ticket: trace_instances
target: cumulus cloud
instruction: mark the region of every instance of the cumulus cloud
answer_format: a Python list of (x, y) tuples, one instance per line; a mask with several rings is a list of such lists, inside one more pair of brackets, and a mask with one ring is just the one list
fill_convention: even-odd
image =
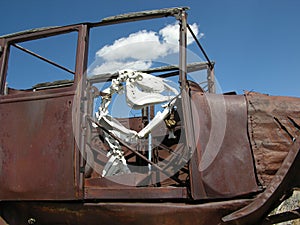
[(127, 59), (136, 59), (145, 60), (154, 59), (161, 55), (165, 55), (167, 50), (165, 44), (160, 42), (159, 37), (156, 32), (143, 30), (138, 32), (131, 34), (127, 37), (116, 40), (112, 45), (107, 45), (98, 51), (97, 50), (96, 56), (102, 58), (107, 61), (113, 61)]
[[(96, 58), (89, 72), (91, 74), (95, 74), (112, 73), (118, 70), (127, 69), (141, 70), (150, 68), (153, 60), (175, 53), (179, 52), (179, 44), (178, 40), (179, 36), (179, 23), (169, 24), (157, 32), (153, 31), (142, 30), (114, 41), (112, 45), (106, 45), (96, 52)], [(195, 23), (190, 26), (196, 36), (200, 38), (204, 35), (199, 33), (198, 25)], [(191, 44), (194, 40), (190, 34), (187, 35), (187, 45)]]
[(147, 60), (137, 60), (135, 61), (107, 61), (99, 65), (96, 65), (94, 69), (92, 70), (91, 74), (100, 74), (111, 73), (115, 72), (119, 70), (131, 69), (138, 70), (143, 70), (146, 68), (150, 68), (152, 64), (152, 62)]
[[(179, 29), (179, 25), (177, 22), (176, 24), (168, 25), (160, 30), (159, 33), (162, 36), (165, 43), (170, 43), (177, 46), (178, 45)], [(199, 32), (198, 27), (196, 23), (195, 23), (190, 26), (193, 32), (197, 37)], [(194, 40), (191, 34), (189, 33), (188, 32), (187, 39), (187, 45), (191, 44)], [(201, 37), (204, 34), (200, 34)], [(176, 49), (178, 49), (177, 47)]]

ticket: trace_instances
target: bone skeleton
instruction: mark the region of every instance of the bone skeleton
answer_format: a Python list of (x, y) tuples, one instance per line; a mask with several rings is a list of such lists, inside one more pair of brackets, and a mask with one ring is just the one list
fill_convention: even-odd
[[(117, 78), (112, 80), (111, 85), (101, 92), (103, 93), (101, 105), (96, 113), (96, 117), (99, 123), (112, 133), (119, 138), (128, 142), (132, 142), (136, 143), (140, 139), (146, 138), (156, 126), (166, 118), (171, 112), (176, 100), (176, 96), (180, 93), (175, 88), (169, 85), (167, 80), (145, 73), (129, 70), (118, 71), (119, 74)], [(161, 106), (165, 109), (162, 112), (158, 111), (153, 119), (139, 132), (126, 128), (109, 114), (109, 107), (113, 94), (121, 94), (125, 92), (126, 96), (126, 101), (129, 106), (134, 109), (141, 109), (148, 106), (163, 103), (167, 103)], [(110, 176), (119, 174), (130, 173), (128, 166), (124, 157), (124, 153), (118, 141), (112, 138), (107, 132), (103, 132), (105, 141), (109, 145), (110, 150), (107, 154), (108, 160), (102, 172), (102, 176)]]

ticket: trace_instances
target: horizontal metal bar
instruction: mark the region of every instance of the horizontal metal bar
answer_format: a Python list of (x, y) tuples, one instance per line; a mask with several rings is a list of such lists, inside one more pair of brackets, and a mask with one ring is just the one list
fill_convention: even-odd
[[(170, 66), (166, 66), (151, 68), (144, 70), (140, 70), (140, 72), (147, 73), (155, 73), (172, 71), (174, 71), (170, 73), (164, 74), (159, 75), (159, 77), (164, 77), (162, 78), (178, 75), (179, 73), (179, 69), (178, 65), (168, 65)], [(94, 75), (90, 77), (87, 78), (89, 82), (94, 83), (99, 82), (103, 82), (108, 81), (117, 77), (119, 75), (116, 73), (108, 73), (106, 74), (102, 74)], [(208, 69), (209, 66), (207, 62), (194, 62), (196, 63), (191, 63), (187, 65), (187, 72), (189, 73), (201, 70)]]
[[(149, 73), (160, 72), (171, 71), (175, 70), (179, 70), (179, 66), (177, 65), (171, 65), (167, 66), (163, 66), (154, 68), (150, 68), (146, 70), (141, 70), (141, 72)], [(206, 62), (195, 62), (193, 63), (189, 63), (187, 66), (187, 68), (188, 72), (192, 72), (200, 70), (207, 69), (208, 67), (208, 63)]]
[(74, 24), (76, 25), (61, 26), (57, 26), (41, 28), (37, 28), (18, 32), (1, 36), (0, 39), (4, 39), (9, 43), (18, 43), (33, 40), (49, 37), (58, 35), (63, 34), (65, 34), (73, 32), (77, 32), (80, 28), (81, 24)]
[(122, 23), (137, 21), (142, 20), (167, 17), (172, 16), (176, 16), (180, 11), (184, 11), (189, 10), (189, 7), (175, 7), (173, 8), (169, 8), (154, 10), (143, 11), (124, 14), (109, 17), (105, 18), (98, 22), (86, 22), (75, 24), (68, 25), (64, 26), (53, 26), (38, 28), (31, 29), (19, 32), (9, 34), (1, 35), (0, 39), (13, 39), (10, 41), (15, 41), (16, 38), (19, 41), (23, 41), (35, 39), (50, 36), (55, 35), (59, 33), (70, 32), (76, 30), (80, 25), (85, 24), (91, 27), (103, 26), (108, 25)]
[(176, 7), (174, 8), (168, 8), (155, 10), (151, 10), (136, 12), (128, 13), (109, 17), (102, 19), (100, 22), (96, 23), (92, 23), (89, 25), (94, 26), (108, 25), (111, 24), (122, 23), (150, 19), (174, 16), (176, 17), (181, 11), (184, 11), (189, 10), (189, 7)]
[(26, 35), (32, 33), (34, 33), (42, 31), (49, 30), (54, 28), (58, 28), (58, 26), (52, 26), (48, 27), (36, 28), (22, 31), (8, 34), (0, 36), (0, 38), (8, 38), (16, 36)]
[(58, 80), (60, 81), (48, 82), (40, 83), (33, 86), (32, 85), (32, 89), (37, 90), (41, 90), (53, 88), (64, 87), (70, 86), (74, 84), (74, 80)]
[(1, 96), (0, 103), (0, 104), (16, 102), (33, 101), (45, 99), (62, 97), (67, 96), (74, 96), (75, 90), (74, 90), (70, 87), (64, 87), (64, 89), (54, 89), (49, 91), (49, 92), (41, 94), (38, 92), (31, 92), (31, 94), (28, 94), (29, 92), (20, 93), (20, 94), (9, 95), (9, 94), (2, 97)]

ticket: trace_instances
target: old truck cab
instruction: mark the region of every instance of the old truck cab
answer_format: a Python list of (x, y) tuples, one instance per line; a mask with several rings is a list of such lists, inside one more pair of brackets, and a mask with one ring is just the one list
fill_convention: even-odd
[[(274, 97), (249, 92), (242, 95), (217, 93), (214, 77), (214, 63), (209, 60), (198, 40), (194, 39), (204, 54), (205, 61), (188, 62), (187, 37), (197, 38), (187, 21), (187, 7), (178, 7), (113, 16), (94, 23), (83, 23), (65, 26), (35, 29), (7, 35), (0, 37), (0, 215), (8, 224), (98, 224), (100, 220), (105, 224), (192, 224), (253, 224), (262, 223), (273, 208), (278, 205), (280, 199), (300, 184), (297, 174), (299, 157), (299, 117), (300, 104), (298, 98)], [(119, 27), (155, 19), (163, 20), (167, 18), (175, 20), (178, 31), (178, 43), (176, 52), (176, 63), (165, 65), (157, 65), (144, 69), (120, 68), (111, 72), (102, 71), (98, 65), (90, 67), (93, 34), (99, 34), (98, 41), (105, 36), (106, 27)], [(45, 48), (55, 48), (57, 60), (68, 66), (38, 54), (42, 47), (35, 49), (35, 43), (46, 43)], [(125, 48), (129, 57), (136, 59), (130, 45)], [(42, 62), (42, 66), (36, 66), (37, 61)], [(36, 60), (26, 69), (32, 59)], [(23, 56), (30, 57), (21, 62)], [(45, 66), (45, 70), (37, 71)]]

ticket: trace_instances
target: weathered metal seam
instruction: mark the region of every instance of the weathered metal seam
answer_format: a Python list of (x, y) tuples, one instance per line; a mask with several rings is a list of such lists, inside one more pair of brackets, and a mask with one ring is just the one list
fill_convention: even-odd
[[(6, 95), (10, 97), (6, 98), (5, 98), (0, 99), (0, 104), (16, 102), (27, 101), (36, 100), (40, 100), (52, 98), (63, 97), (67, 96), (71, 96), (75, 94), (74, 90), (70, 90), (70, 91), (56, 93), (44, 94), (41, 93), (41, 95), (32, 95), (19, 97), (13, 98), (13, 95), (9, 96), (10, 95)], [(1, 98), (1, 95), (0, 97)]]

